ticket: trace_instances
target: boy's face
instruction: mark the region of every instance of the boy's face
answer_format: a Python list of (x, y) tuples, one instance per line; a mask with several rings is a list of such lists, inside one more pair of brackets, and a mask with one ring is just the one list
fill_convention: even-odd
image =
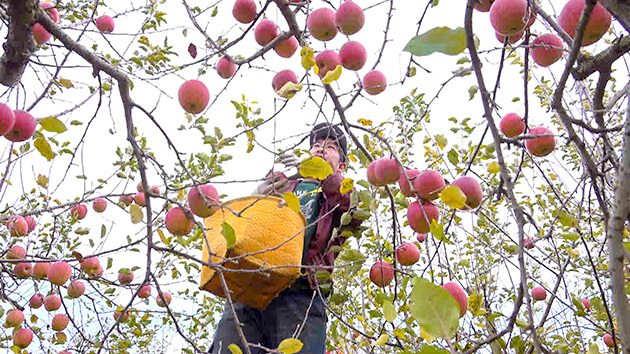
[(334, 173), (343, 173), (346, 169), (346, 163), (341, 161), (341, 157), (342, 153), (336, 142), (332, 139), (327, 138), (325, 139), (321, 139), (315, 142), (311, 147), (310, 151), (313, 156), (317, 156), (321, 158), (330, 164)]

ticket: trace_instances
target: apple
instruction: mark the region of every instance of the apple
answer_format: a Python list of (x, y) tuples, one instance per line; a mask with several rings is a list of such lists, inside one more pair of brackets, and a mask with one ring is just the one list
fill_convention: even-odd
[(368, 94), (373, 95), (377, 95), (385, 90), (387, 85), (387, 81), (385, 75), (381, 72), (377, 70), (372, 70), (366, 74), (363, 78), (362, 82), (362, 86)]
[[(157, 298), (156, 296), (156, 301), (157, 305), (161, 307), (165, 307), (171, 303), (172, 296), (171, 295), (169, 292), (162, 292), (162, 297), (158, 294)], [(164, 300), (163, 302), (162, 298), (163, 296)]]
[(501, 120), (499, 124), (500, 129), (503, 134), (507, 137), (512, 138), (517, 136), (523, 133), (525, 129), (525, 125), (524, 121), (518, 114), (514, 113), (509, 113), (504, 115)]
[(335, 11), (329, 8), (320, 8), (313, 11), (307, 18), (307, 27), (312, 37), (321, 41), (328, 41), (333, 39), (337, 35), (338, 31), (335, 22)]
[(537, 286), (539, 287), (534, 287), (531, 291), (531, 295), (534, 300), (537, 301), (541, 301), (546, 299), (547, 293), (546, 295), (546, 290), (542, 287)]
[[(596, 42), (608, 31), (612, 21), (612, 16), (599, 2), (595, 5), (585, 29), (581, 46), (587, 46)], [(563, 8), (557, 20), (559, 26), (573, 38), (577, 29), (580, 17), (583, 11), (585, 4), (585, 0), (569, 0)]]
[(449, 282), (443, 285), (443, 286), (458, 303), (460, 311), (460, 317), (464, 316), (467, 310), (468, 304), (468, 296), (462, 287), (458, 283), (454, 282)]
[(369, 183), (375, 186), (385, 186), (387, 183), (379, 179), (376, 175), (376, 170), (378, 163), (379, 160), (374, 160), (368, 165), (367, 172), (367, 179)]
[[(509, 44), (513, 44), (517, 42), (522, 38), (524, 34), (524, 29), (516, 34), (512, 35), (508, 37), (508, 42)], [(495, 36), (498, 41), (503, 44), (505, 41), (506, 36), (495, 31)]]
[(33, 265), (29, 262), (21, 262), (17, 264), (16, 263), (14, 270), (15, 275), (19, 278), (22, 279), (30, 277), (33, 273)]
[(405, 242), (400, 245), (396, 250), (396, 258), (401, 265), (408, 266), (412, 265), (418, 262), (420, 255), (420, 251), (417, 245), (409, 242)]
[(80, 220), (84, 219), (87, 213), (87, 206), (83, 204), (75, 204), (70, 210), (72, 217), (78, 219), (76, 220)]
[(98, 268), (93, 272), (92, 273), (88, 273), (88, 278), (94, 280), (99, 279), (102, 275), (104, 270), (100, 264), (99, 264)]
[(536, 138), (532, 138), (525, 140), (525, 146), (529, 153), (533, 155), (538, 157), (542, 157), (547, 155), (551, 153), (555, 148), (555, 139), (551, 130), (545, 127), (538, 126), (529, 130), (529, 135), (550, 135)]
[(36, 226), (37, 226), (37, 222), (33, 217), (29, 216), (24, 216), (24, 218), (26, 221), (28, 225), (28, 231), (29, 233), (35, 230)]
[(528, 237), (524, 239), (524, 247), (527, 249), (533, 249), (535, 246), (535, 239)]
[(608, 333), (607, 333), (603, 335), (603, 340), (606, 346), (610, 348), (614, 348), (616, 345), (616, 340), (614, 340), (612, 336)]
[(376, 285), (380, 287), (384, 287), (390, 284), (394, 278), (394, 269), (391, 264), (385, 261), (377, 261), (371, 268), (369, 274), (369, 279)]
[(363, 27), (365, 20), (365, 16), (363, 11), (361, 7), (352, 1), (346, 1), (340, 5), (335, 14), (335, 24), (339, 31), (347, 35), (351, 35), (356, 33)]
[[(208, 184), (195, 186), (190, 188), (187, 195), (187, 199), (189, 207), (194, 214), (200, 217), (205, 218), (210, 216), (216, 212), (219, 208), (218, 204), (220, 203), (219, 195), (214, 186)], [(205, 205), (207, 200), (209, 206)]]
[(138, 292), (138, 297), (144, 299), (149, 298), (151, 294), (151, 289), (150, 285), (146, 284), (148, 285), (143, 285)]
[(50, 312), (58, 310), (61, 306), (61, 298), (57, 295), (51, 294), (53, 295), (49, 295), (44, 298), (44, 306), (46, 310)]
[(70, 298), (77, 298), (81, 296), (85, 293), (85, 285), (82, 281), (76, 280), (72, 282), (68, 285), (67, 292), (67, 296)]
[(400, 168), (396, 160), (392, 158), (380, 158), (377, 162), (374, 171), (375, 177), (380, 181), (386, 184), (393, 183), (397, 182), (400, 176)]
[(426, 233), (430, 232), (430, 227), (432, 220), (439, 221), (439, 208), (430, 202), (426, 202), (421, 205), (419, 202), (412, 202), (408, 207), (407, 212), (407, 216), (408, 222), (411, 227), (415, 232), (420, 233)]
[(563, 40), (558, 36), (551, 33), (547, 33), (536, 37), (532, 42), (531, 55), (534, 61), (540, 66), (547, 67), (559, 60), (563, 54)]
[(6, 104), (0, 103), (0, 135), (3, 135), (9, 132), (13, 127), (15, 123), (15, 116), (13, 110), (8, 106)]
[(32, 29), (33, 36), (37, 44), (41, 45), (47, 42), (52, 36), (41, 24), (37, 23), (36, 22), (33, 26), (33, 31)]
[(281, 57), (285, 58), (289, 58), (293, 56), (293, 55), (297, 50), (299, 46), (299, 43), (295, 36), (292, 36), (277, 44), (274, 48), (275, 52)]
[(22, 246), (18, 245), (14, 245), (7, 251), (6, 258), (9, 259), (21, 259), (25, 258), (26, 254), (26, 251)]
[(495, 0), (490, 9), (490, 20), (495, 31), (506, 36), (511, 36), (516, 34), (525, 28), (525, 26), (529, 20), (528, 6), (526, 0)]
[(339, 51), (339, 55), (341, 59), (342, 65), (345, 69), (356, 71), (360, 70), (365, 64), (367, 59), (367, 52), (362, 44), (356, 41), (349, 41), (344, 44)]
[(18, 215), (14, 215), (9, 218), (7, 222), (7, 228), (9, 229), (11, 236), (18, 237), (24, 236), (28, 234), (29, 227), (28, 223), (22, 216)]
[(420, 233), (419, 232), (416, 236), (417, 241), (420, 243), (424, 242), (426, 239), (426, 234)]
[(255, 40), (259, 45), (264, 46), (270, 42), (274, 39), (279, 35), (277, 25), (272, 21), (268, 19), (262, 19), (255, 28), (254, 33)]
[(80, 262), (80, 267), (87, 273), (89, 274), (97, 272), (99, 267), (101, 267), (99, 259), (95, 256), (91, 257), (85, 258)]
[(339, 55), (335, 51), (331, 50), (325, 50), (321, 52), (314, 58), (319, 71), (318, 72), (319, 77), (323, 78), (327, 72), (334, 70), (338, 65), (341, 65), (341, 59)]
[[(125, 311), (121, 318), (119, 322), (123, 322), (121, 323), (127, 322), (130, 316), (130, 311), (128, 310), (126, 311)], [(113, 315), (114, 319), (118, 321), (118, 318), (121, 317), (121, 311), (117, 310), (113, 313)]]
[(583, 304), (586, 310), (586, 311), (590, 311), (591, 307), (589, 299), (585, 298), (582, 298), (581, 301)]
[(120, 269), (118, 275), (118, 279), (120, 284), (125, 285), (129, 284), (133, 281), (134, 277), (134, 273), (130, 270), (127, 268), (122, 268), (124, 269)]
[(13, 344), (18, 347), (22, 349), (26, 348), (27, 347), (31, 344), (33, 337), (33, 333), (31, 329), (26, 328), (22, 328), (15, 332), (15, 333), (13, 337)]
[(136, 188), (137, 188), (137, 192), (144, 192), (144, 190), (143, 185), (141, 180), (139, 183), (138, 181)]
[(59, 19), (59, 16), (58, 11), (53, 4), (46, 2), (39, 2), (39, 7), (44, 10), (54, 23), (58, 23)]
[(115, 26), (113, 18), (107, 15), (101, 15), (103, 16), (98, 17), (95, 21), (96, 26), (99, 31), (105, 33), (109, 33), (113, 32)]
[(134, 200), (134, 196), (130, 195), (121, 195), (119, 198), (119, 203), (121, 203), (125, 205), (125, 206), (129, 206)]
[(480, 205), (483, 198), (483, 191), (479, 183), (475, 178), (468, 176), (463, 176), (454, 180), (451, 184), (459, 187), (466, 196), (466, 206), (473, 209), (478, 207)]
[(50, 266), (51, 266), (49, 262), (36, 262), (33, 269), (33, 277), (36, 279), (43, 279), (47, 277), (49, 272)]
[(29, 306), (30, 304), (31, 308), (35, 308), (35, 309), (39, 308), (43, 305), (44, 301), (44, 296), (40, 293), (36, 293), (30, 298), (29, 302)]
[(105, 211), (107, 207), (107, 200), (103, 198), (96, 198), (93, 202), (93, 207), (94, 211), (100, 213)]
[(238, 21), (245, 24), (250, 23), (256, 18), (257, 12), (257, 8), (256, 4), (254, 0), (236, 0), (233, 7), (232, 12), (234, 18)]
[(146, 200), (145, 193), (143, 192), (137, 192), (133, 197), (133, 199), (136, 204), (140, 206), (142, 206), (146, 205)]
[(160, 190), (158, 186), (157, 186), (154, 185), (149, 188), (149, 194), (152, 195), (158, 195), (160, 194)]
[(15, 121), (13, 127), (6, 133), (4, 135), (9, 141), (16, 142), (20, 142), (25, 141), (31, 138), (35, 131), (37, 124), (37, 120), (28, 112), (21, 110), (14, 110)]
[(16, 327), (20, 325), (24, 322), (25, 317), (22, 311), (18, 309), (11, 309), (13, 310), (9, 310), (7, 314), (5, 323), (5, 327)]
[(219, 76), (224, 79), (228, 79), (232, 77), (235, 73), (237, 69), (237, 68), (236, 64), (231, 61), (226, 57), (224, 56), (219, 59), (216, 66), (216, 70)]
[(433, 200), (438, 198), (440, 192), (446, 185), (446, 184), (441, 174), (437, 171), (433, 169), (423, 171), (417, 175), (414, 181), (414, 188), (422, 198), (429, 200)]
[(186, 112), (194, 114), (200, 113), (205, 109), (209, 102), (210, 97), (209, 92), (205, 84), (198, 80), (193, 79), (185, 82), (181, 85), (178, 91), (178, 97), (180, 105)]
[(298, 81), (296, 74), (291, 70), (287, 69), (279, 72), (273, 77), (272, 82), (272, 86), (273, 90), (277, 92), (279, 90), (288, 82), (290, 82), (297, 83)]
[(68, 326), (70, 319), (66, 314), (56, 314), (53, 318), (51, 322), (51, 328), (56, 331), (62, 331)]
[(52, 337), (53, 344), (54, 343), (60, 343), (60, 344), (68, 342), (67, 341), (67, 335), (63, 332), (55, 332)]
[(51, 265), (48, 274), (48, 280), (53, 284), (58, 285), (62, 285), (66, 283), (70, 278), (72, 274), (72, 268), (67, 262), (63, 261), (57, 261)]
[[(409, 197), (411, 197), (415, 194), (411, 191), (411, 187), (404, 173), (401, 172), (399, 178), (398, 182), (400, 190), (403, 195)], [(422, 172), (416, 169), (408, 170), (407, 168), (406, 173), (410, 180), (412, 184), (417, 176)]]
[(195, 224), (190, 210), (179, 207), (173, 207), (166, 213), (165, 220), (165, 225), (168, 231), (174, 235), (178, 236), (182, 236), (186, 235), (190, 233)]

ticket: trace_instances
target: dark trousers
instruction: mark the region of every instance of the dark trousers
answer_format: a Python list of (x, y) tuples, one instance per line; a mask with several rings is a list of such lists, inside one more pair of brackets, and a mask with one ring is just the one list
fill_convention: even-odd
[[(310, 354), (324, 354), (326, 350), (326, 327), (327, 317), (323, 301), (317, 293), (310, 289), (308, 282), (305, 278), (299, 278), (291, 287), (281, 292), (263, 311), (243, 304), (234, 302), (235, 311), (250, 348), (252, 354), (266, 353), (267, 351), (251, 344), (258, 344), (270, 349), (276, 349), (284, 338), (292, 338), (299, 332), (298, 338), (304, 345), (299, 353)], [(236, 329), (236, 322), (230, 307), (226, 304), (224, 312), (216, 330), (214, 340), (210, 350), (211, 354), (229, 354), (228, 345), (233, 343), (239, 346), (244, 353), (246, 352)]]

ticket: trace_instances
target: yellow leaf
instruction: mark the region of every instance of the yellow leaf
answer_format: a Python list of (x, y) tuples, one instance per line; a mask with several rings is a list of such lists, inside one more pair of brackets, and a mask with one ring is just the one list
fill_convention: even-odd
[(348, 159), (352, 161), (352, 162), (356, 162), (357, 160), (357, 158), (353, 155), (355, 154), (349, 154), (348, 157)]
[(314, 73), (318, 75), (318, 67), (316, 64), (314, 57), (313, 49), (308, 46), (303, 46), (300, 52), (302, 57), (301, 61), (302, 65), (308, 72), (312, 66), (313, 68), (314, 66)]
[(574, 258), (578, 258), (580, 255), (579, 251), (575, 249), (571, 248), (569, 248), (568, 251), (569, 255)]
[(630, 234), (630, 232), (626, 229), (624, 229), (623, 232), (623, 236), (627, 238)]
[(452, 208), (461, 209), (465, 207), (465, 203), (467, 199), (466, 195), (463, 193), (459, 187), (455, 185), (451, 185), (442, 190), (442, 191), (439, 195), (440, 199), (447, 205)]
[(160, 229), (157, 229), (157, 233), (159, 234), (160, 239), (164, 244), (168, 245), (168, 240), (165, 236), (164, 232)]
[(396, 319), (397, 313), (395, 307), (392, 303), (392, 302), (388, 300), (384, 300), (383, 303), (383, 311), (386, 321), (391, 322), (392, 322)]
[(288, 192), (283, 194), (283, 198), (285, 199), (287, 206), (288, 206), (297, 213), (300, 212), (300, 201), (297, 196), (293, 193), (292, 192)]
[(307, 159), (300, 163), (299, 168), (299, 172), (302, 177), (309, 178), (314, 178), (319, 180), (323, 180), (327, 177), (333, 173), (332, 169), (329, 163), (319, 157), (312, 157)]
[(299, 83), (294, 83), (290, 81), (287, 81), (277, 92), (280, 96), (289, 99), (293, 97), (293, 96), (303, 88), (303, 84)]
[(469, 296), (468, 301), (468, 310), (476, 317), (477, 312), (481, 309), (482, 303), (482, 295), (478, 293), (474, 293)]
[(337, 65), (337, 66), (334, 70), (328, 71), (322, 80), (322, 83), (327, 84), (329, 84), (339, 79), (342, 72), (342, 67), (341, 65)]
[(427, 340), (428, 343), (430, 343), (434, 341), (435, 339), (435, 337), (433, 337), (421, 327), (420, 328), (420, 334), (423, 339)]
[(496, 173), (500, 172), (500, 167), (498, 163), (499, 162), (493, 161), (487, 165), (487, 171), (492, 174), (496, 174)]
[(278, 348), (279, 351), (285, 354), (293, 354), (298, 352), (302, 349), (303, 345), (303, 344), (299, 339), (291, 338), (286, 338), (281, 341)]
[(49, 181), (47, 177), (43, 175), (39, 174), (37, 178), (37, 184), (43, 188), (47, 188), (48, 184), (48, 180)]
[(383, 334), (374, 342), (374, 346), (381, 346), (385, 344), (386, 344), (389, 339), (389, 334), (385, 334), (387, 333)]
[(141, 207), (136, 204), (132, 204), (130, 207), (131, 220), (133, 224), (137, 224), (141, 221), (143, 217), (143, 213)]
[(34, 145), (39, 152), (43, 156), (49, 161), (53, 159), (55, 157), (56, 153), (53, 152), (50, 145), (46, 139), (42, 137), (38, 137), (34, 142)]
[(342, 195), (352, 190), (354, 186), (353, 185), (353, 180), (349, 178), (344, 178), (346, 179), (342, 180), (340, 187), (340, 192)]
[(361, 125), (366, 126), (371, 126), (373, 122), (370, 120), (364, 118), (360, 118), (357, 120)]
[(70, 80), (61, 78), (60, 80), (59, 78), (59, 83), (63, 86), (67, 88), (69, 88), (73, 87), (73, 83)]
[(227, 346), (228, 350), (233, 354), (243, 354), (243, 353), (240, 348), (235, 344), (233, 343)]

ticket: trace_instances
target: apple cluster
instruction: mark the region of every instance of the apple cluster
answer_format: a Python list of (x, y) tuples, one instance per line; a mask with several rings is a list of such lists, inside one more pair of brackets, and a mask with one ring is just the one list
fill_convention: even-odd
[(0, 133), (8, 140), (12, 142), (22, 142), (31, 138), (35, 131), (37, 125), (37, 121), (29, 112), (21, 110), (13, 110), (5, 104), (0, 103)]
[(203, 218), (209, 217), (217, 211), (220, 207), (220, 198), (216, 188), (209, 184), (205, 184), (191, 187), (187, 195), (188, 208), (180, 207), (173, 207), (166, 213), (165, 220), (165, 225), (168, 231), (174, 235), (181, 236), (189, 234), (192, 230), (195, 224), (193, 214)]
[[(554, 133), (546, 127), (539, 126), (530, 129), (529, 134), (538, 137), (529, 138), (525, 140), (525, 147), (530, 154), (538, 157), (542, 157), (548, 155), (555, 149), (555, 142)], [(504, 135), (509, 138), (513, 138), (518, 136), (524, 132), (526, 127), (523, 119), (517, 113), (509, 113), (503, 116), (499, 124), (499, 128)]]

